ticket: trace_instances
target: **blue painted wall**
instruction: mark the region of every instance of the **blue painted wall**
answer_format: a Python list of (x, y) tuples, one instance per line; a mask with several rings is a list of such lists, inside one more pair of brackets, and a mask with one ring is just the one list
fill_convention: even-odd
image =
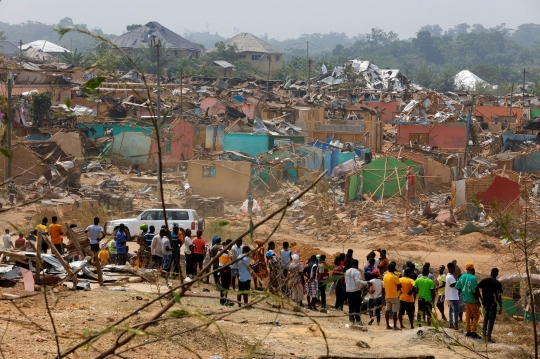
[[(92, 124), (93, 123), (80, 123), (76, 126), (82, 130), (88, 130), (88, 138), (99, 138), (105, 136), (105, 130), (109, 128), (113, 128), (113, 136), (117, 135), (124, 132), (138, 132), (142, 133), (146, 135), (152, 132), (153, 128), (151, 125), (139, 123), (135, 121), (128, 122), (108, 122)], [(95, 132), (87, 129), (91, 129), (95, 130)]]
[(257, 156), (266, 151), (270, 150), (269, 143), (269, 136), (264, 134), (248, 133), (225, 133), (223, 140), (223, 150), (230, 151), (238, 151), (243, 152), (251, 156)]
[(514, 158), (512, 162), (512, 170), (518, 172), (527, 172), (540, 171), (540, 151), (536, 151), (531, 153), (523, 155), (519, 157)]
[(46, 141), (52, 137), (52, 135), (48, 133), (39, 133), (37, 134), (31, 135), (24, 138), (24, 140), (31, 141)]

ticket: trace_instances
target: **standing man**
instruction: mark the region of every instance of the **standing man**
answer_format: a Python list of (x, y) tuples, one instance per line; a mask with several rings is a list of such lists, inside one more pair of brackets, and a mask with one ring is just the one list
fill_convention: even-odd
[(359, 265), (359, 261), (355, 259), (352, 262), (352, 267), (348, 269), (345, 273), (345, 278), (346, 288), (349, 306), (349, 321), (353, 324), (363, 325), (360, 316), (362, 300), (362, 291), (363, 287), (367, 285), (367, 282), (362, 280), (361, 274), (358, 269)]
[[(227, 300), (228, 292), (230, 288), (231, 278), (231, 270), (230, 266), (231, 256), (231, 250), (223, 250), (219, 258), (220, 278), (220, 305), (232, 306), (235, 304)], [(229, 245), (232, 241), (231, 239), (227, 239), (225, 243), (225, 247)]]
[[(380, 273), (385, 273), (387, 270), (390, 271), (389, 266), (389, 259), (388, 259), (386, 254), (387, 254), (386, 250), (382, 249), (384, 250), (379, 249), (378, 251), (380, 252), (380, 257), (378, 265), (378, 269)], [(394, 264), (394, 270), (391, 272), (395, 272), (395, 266)]]
[(10, 230), (9, 229), (5, 229), (5, 233), (3, 236), (3, 247), (6, 248), (10, 249), (14, 248), (11, 238)]
[(164, 229), (160, 229), (160, 231), (159, 236), (161, 240), (162, 252), (162, 269), (167, 273), (170, 271), (171, 267), (173, 254), (172, 250), (172, 246), (170, 242), (170, 240), (166, 235), (168, 230)]
[[(398, 277), (395, 273), (396, 268), (394, 263), (390, 263), (388, 266), (388, 270), (383, 278), (383, 282), (385, 290), (385, 296), (386, 306), (385, 310), (386, 330), (402, 330), (397, 327), (397, 323), (399, 307), (399, 291), (401, 288), (401, 284)], [(389, 319), (392, 312), (393, 320), (393, 327), (390, 326)]]
[(444, 274), (445, 268), (444, 264), (439, 267), (439, 275), (437, 278), (437, 286), (438, 296), (436, 305), (440, 312), (442, 316), (442, 320), (446, 321), (447, 319), (445, 315), (444, 309), (445, 297), (446, 279), (446, 275)]
[[(222, 238), (216, 235), (213, 239), (214, 243), (211, 248), (210, 253), (211, 260), (216, 257), (217, 257), (220, 252), (222, 251), (223, 247), (221, 244)], [(219, 267), (219, 257), (218, 260), (213, 262), (212, 266), (213, 276), (215, 285), (218, 286), (220, 285), (220, 271), (218, 271)]]
[(319, 289), (321, 304), (321, 312), (326, 312), (326, 282), (329, 278), (329, 272), (326, 266), (326, 255), (322, 254), (319, 258), (319, 263), (317, 273), (318, 289)]
[(433, 301), (435, 297), (435, 288), (433, 280), (429, 278), (429, 267), (424, 266), (422, 270), (422, 277), (418, 277), (414, 283), (413, 289), (418, 295), (418, 312), (422, 312), (422, 319), (427, 318), (428, 325), (432, 324), (432, 320)]
[(401, 291), (399, 312), (399, 316), (398, 316), (401, 329), (405, 329), (403, 322), (403, 315), (406, 313), (409, 319), (411, 329), (414, 329), (414, 323), (415, 301), (415, 294), (413, 289), (415, 282), (411, 277), (411, 269), (407, 267), (404, 271), (404, 277), (400, 278), (399, 280), (401, 284)]
[(500, 271), (496, 268), (491, 269), (491, 276), (482, 280), (478, 285), (478, 287), (482, 292), (482, 304), (485, 310), (483, 329), (483, 335), (485, 340), (491, 343), (495, 343), (491, 336), (496, 318), (497, 310), (499, 315), (502, 314), (502, 284), (496, 279)]
[(186, 275), (188, 276), (193, 275), (193, 270), (194, 266), (193, 261), (193, 246), (191, 236), (191, 230), (186, 228), (185, 232), (184, 245), (184, 250), (186, 265)]
[(194, 276), (197, 276), (197, 268), (202, 271), (204, 259), (206, 252), (206, 241), (202, 237), (202, 230), (197, 230), (196, 237), (192, 242), (193, 248), (192, 252), (193, 260), (193, 272)]
[[(101, 226), (99, 226), (100, 219), (98, 217), (94, 217), (94, 224), (87, 227), (85, 231), (85, 233), (89, 233), (91, 250), (97, 255), (99, 253), (100, 249), (100, 248), (99, 244), (102, 239), (105, 238), (106, 234)], [(53, 222), (54, 224), (54, 219)]]
[(372, 324), (374, 320), (373, 317), (373, 312), (372, 310), (375, 306), (375, 314), (377, 321), (377, 325), (380, 325), (382, 300), (384, 293), (383, 281), (379, 277), (379, 273), (378, 269), (374, 269), (371, 274), (372, 274), (372, 278), (369, 282), (370, 291), (369, 308), (371, 309), (369, 313), (370, 321), (368, 325)]
[(115, 240), (117, 256), (117, 265), (125, 265), (127, 260), (127, 248), (126, 244), (127, 240), (127, 231), (125, 225), (121, 223), (115, 236)]
[(449, 303), (449, 328), (452, 329), (459, 330), (459, 315), (460, 311), (459, 304), (459, 292), (455, 287), (456, 283), (455, 272), (455, 263), (451, 262), (447, 264), (448, 272), (446, 276), (445, 289), (445, 298)]
[[(282, 266), (283, 276), (284, 279), (283, 282), (285, 284), (288, 277), (288, 271), (291, 260), (291, 256), (292, 254), (290, 250), (289, 249), (289, 242), (285, 241), (284, 243), (283, 241), (283, 248), (280, 252), (281, 268)], [(286, 289), (287, 285), (284, 285), (283, 289)]]
[(308, 282), (307, 287), (307, 295), (308, 309), (317, 310), (316, 305), (316, 300), (318, 293), (317, 268), (318, 268), (317, 263), (317, 255), (312, 255), (304, 271), (306, 275)]
[(43, 241), (43, 236), (49, 234), (48, 231), (48, 220), (45, 216), (42, 220), (41, 224), (38, 225), (35, 229), (37, 232), (37, 245), (36, 250), (40, 251), (39, 250), (40, 245), (41, 247), (41, 252), (43, 253), (47, 253), (48, 247), (48, 246), (47, 242)]
[(117, 263), (117, 255), (115, 238), (111, 238), (108, 243), (109, 255), (110, 256), (109, 259), (110, 264), (116, 265)]
[(49, 227), (49, 231), (51, 239), (51, 241), (53, 245), (58, 251), (62, 256), (63, 252), (63, 248), (62, 244), (63, 240), (62, 235), (63, 237), (63, 230), (61, 225), (57, 223), (58, 219), (57, 216), (52, 216), (52, 223)]
[(231, 251), (231, 259), (233, 262), (233, 264), (231, 264), (231, 278), (232, 286), (233, 290), (236, 290), (236, 280), (239, 276), (238, 263), (237, 259), (241, 257), (242, 253), (242, 239), (239, 239), (236, 244), (232, 246)]
[(11, 181), (8, 186), (9, 194), (9, 201), (12, 207), (13, 205), (14, 207), (17, 191), (17, 187), (13, 179)]
[(239, 275), (238, 277), (239, 281), (238, 285), (239, 293), (237, 296), (238, 306), (241, 307), (242, 297), (246, 306), (248, 303), (248, 295), (250, 290), (251, 276), (251, 271), (257, 263), (252, 266), (248, 255), (250, 251), (250, 246), (244, 246), (242, 250), (242, 254), (238, 263), (238, 271)]
[[(150, 244), (151, 253), (153, 265), (153, 268), (155, 268), (159, 270), (163, 263), (164, 262), (163, 257), (163, 248), (162, 237), (161, 235), (154, 235)], [(161, 231), (160, 229), (160, 234), (161, 234), (162, 229)]]
[[(479, 311), (478, 307), (479, 303), (479, 296), (478, 281), (475, 275), (475, 270), (473, 262), (468, 262), (465, 267), (467, 272), (460, 277), (455, 286), (459, 290), (461, 290), (466, 308), (466, 325), (467, 337), (471, 337), (475, 339), (480, 339), (481, 337), (476, 333), (479, 319)], [(472, 328), (471, 325), (471, 318), (472, 320)]]

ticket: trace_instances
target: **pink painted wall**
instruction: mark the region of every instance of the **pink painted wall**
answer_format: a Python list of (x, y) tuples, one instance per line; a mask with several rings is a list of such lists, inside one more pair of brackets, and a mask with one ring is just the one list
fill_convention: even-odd
[(254, 118), (255, 105), (253, 104), (244, 104), (241, 109), (241, 110), (248, 118), (253, 120)]
[[(170, 153), (165, 153), (165, 141), (162, 141), (162, 152), (163, 150), (162, 162), (164, 166), (178, 166), (183, 159), (187, 160), (193, 158), (194, 129), (193, 125), (180, 119), (171, 130), (171, 132), (165, 134), (169, 135), (172, 131), (173, 136), (170, 140)], [(157, 139), (152, 139), (152, 153), (157, 164), (158, 157), (157, 150), (158, 152)]]
[(466, 142), (466, 132), (465, 127), (447, 126), (438, 124), (434, 125), (430, 128), (422, 125), (410, 124), (404, 124), (400, 125), (397, 125), (398, 140), (398, 144), (409, 144), (409, 134), (420, 133), (429, 133), (429, 145), (432, 147), (436, 147), (442, 149), (464, 149)]
[(201, 101), (200, 107), (205, 115), (208, 108), (208, 115), (213, 115), (222, 114), (226, 112), (226, 107), (222, 104), (216, 99), (212, 97), (207, 97), (207, 98)]
[(385, 122), (389, 122), (392, 121), (392, 113), (397, 111), (398, 106), (398, 102), (391, 102), (387, 103), (381, 102), (367, 102), (368, 106), (373, 108), (377, 108), (378, 106), (378, 110), (383, 111), (385, 111), (379, 115), (381, 121)]

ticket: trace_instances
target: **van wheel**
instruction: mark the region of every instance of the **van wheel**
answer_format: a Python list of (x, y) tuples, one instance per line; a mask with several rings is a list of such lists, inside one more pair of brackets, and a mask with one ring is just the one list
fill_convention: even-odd
[(198, 222), (198, 229), (199, 229), (203, 231), (205, 230), (205, 220), (203, 219), (199, 219)]

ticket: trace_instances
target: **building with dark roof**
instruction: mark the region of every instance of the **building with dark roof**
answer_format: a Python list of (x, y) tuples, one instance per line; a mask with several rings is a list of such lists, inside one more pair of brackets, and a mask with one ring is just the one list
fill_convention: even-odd
[(259, 69), (265, 73), (269, 72), (272, 73), (279, 71), (283, 68), (283, 51), (250, 33), (241, 33), (223, 42), (226, 46), (231, 45), (236, 47), (236, 51), (240, 60), (247, 61), (253, 66)]
[(111, 43), (119, 47), (131, 56), (135, 55), (137, 51), (147, 49), (150, 45), (152, 38), (156, 41), (161, 41), (163, 48), (168, 50), (167, 54), (177, 57), (199, 58), (203, 50), (199, 45), (193, 43), (165, 27), (157, 22), (150, 22), (116, 38)]

